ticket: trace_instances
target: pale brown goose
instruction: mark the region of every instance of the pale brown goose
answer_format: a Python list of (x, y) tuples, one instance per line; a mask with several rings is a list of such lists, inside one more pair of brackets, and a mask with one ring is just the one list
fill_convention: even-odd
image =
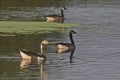
[(57, 43), (58, 53), (61, 53), (67, 51), (73, 51), (75, 49), (75, 45), (73, 40), (73, 36), (72, 35), (77, 33), (73, 30), (70, 30), (69, 35), (71, 43)]
[(65, 18), (64, 17), (64, 11), (66, 8), (65, 7), (61, 7), (61, 14), (59, 15), (55, 14), (49, 15), (46, 16), (46, 21), (49, 22), (63, 22)]
[(40, 47), (41, 51), (41, 55), (38, 54), (27, 50), (23, 49), (19, 51), (22, 59), (25, 60), (38, 61), (45, 60), (46, 58), (45, 53), (44, 55), (43, 49), (46, 44), (47, 46), (49, 42), (47, 40), (43, 40), (41, 43)]

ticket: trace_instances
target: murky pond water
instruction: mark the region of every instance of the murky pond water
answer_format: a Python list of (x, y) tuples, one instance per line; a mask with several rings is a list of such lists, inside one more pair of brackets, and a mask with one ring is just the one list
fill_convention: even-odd
[[(47, 4), (43, 3), (45, 5), (40, 5), (31, 0), (30, 1), (30, 3), (27, 3), (23, 5), (21, 3), (14, 5), (9, 5), (3, 1), (2, 0), (3, 6), (1, 3), (0, 18), (2, 20), (10, 20), (14, 19), (19, 20), (28, 20), (39, 19), (39, 17), (46, 15), (53, 12), (53, 13), (57, 13), (59, 12), (59, 8), (61, 4), (67, 7), (67, 9), (65, 12), (65, 16), (66, 18), (65, 23), (69, 22), (78, 22), (82, 25), (68, 29), (65, 29), (64, 32), (59, 32), (48, 34), (42, 34), (34, 35), (36, 34), (29, 35), (5, 36), (1, 36), (0, 39), (0, 65), (1, 63), (0, 70), (0, 79), (3, 80), (74, 80), (72, 79), (79, 80), (120, 80), (120, 35), (120, 15), (120, 1), (118, 0), (80, 0), (82, 1), (76, 0), (71, 1), (67, 0), (63, 0), (59, 1), (53, 0), (57, 2), (56, 3), (52, 2), (50, 3), (54, 3), (52, 7), (48, 2)], [(22, 70), (20, 66), (22, 63), (19, 53), (19, 49), (23, 48), (31, 50), (35, 52), (40, 53), (39, 50), (39, 45), (40, 41), (44, 39), (48, 39), (51, 42), (69, 42), (69, 38), (68, 33), (70, 29), (74, 29), (77, 33), (78, 34), (74, 35), (74, 40), (76, 45), (76, 49), (73, 56), (73, 63), (70, 63), (69, 57), (70, 53), (68, 52), (69, 53), (60, 54), (56, 53), (56, 49), (54, 44), (47, 46), (46, 52), (47, 56), (47, 58), (44, 69), (42, 72), (41, 69), (43, 64), (35, 65), (30, 65), (23, 69)], [(32, 4), (33, 3), (31, 7), (28, 5)], [(10, 2), (13, 3), (15, 2)]]

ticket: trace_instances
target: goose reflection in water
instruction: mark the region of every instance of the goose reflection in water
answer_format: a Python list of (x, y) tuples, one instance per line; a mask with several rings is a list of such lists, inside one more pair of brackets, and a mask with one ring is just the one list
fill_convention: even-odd
[(68, 53), (70, 53), (69, 58), (71, 64), (73, 61), (73, 55), (75, 51), (75, 49), (72, 50), (68, 51), (70, 50), (64, 51), (63, 51), (59, 53), (58, 54), (62, 55)]
[(21, 60), (20, 67), (20, 69), (24, 69), (30, 67), (31, 64), (32, 66), (32, 64), (31, 60)]
[[(48, 74), (47, 70), (45, 68), (45, 62), (47, 61), (44, 61), (40, 63), (40, 74), (41, 80), (47, 80)], [(31, 66), (32, 67), (39, 64), (36, 64), (36, 62), (32, 62), (29, 60), (22, 60), (20, 65), (20, 69), (25, 69)]]
[(72, 51), (71, 52), (69, 57), (70, 59), (70, 63), (73, 63), (73, 55), (75, 51), (75, 49)]
[(45, 68), (45, 61), (41, 63), (40, 66), (41, 66), (40, 69), (41, 80), (48, 80), (47, 77), (48, 77), (48, 73), (46, 69)]

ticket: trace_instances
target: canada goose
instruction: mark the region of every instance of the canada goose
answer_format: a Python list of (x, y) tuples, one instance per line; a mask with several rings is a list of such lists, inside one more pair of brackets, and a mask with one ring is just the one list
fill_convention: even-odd
[(57, 43), (58, 53), (67, 52), (67, 51), (71, 51), (75, 50), (75, 45), (73, 40), (73, 36), (72, 35), (77, 33), (73, 30), (70, 30), (69, 35), (71, 42), (72, 43)]
[(46, 21), (49, 22), (63, 22), (64, 20), (64, 10), (67, 8), (63, 7), (61, 9), (61, 14), (59, 15), (55, 14), (49, 15), (46, 16)]
[(48, 45), (49, 42), (47, 40), (43, 40), (41, 43), (40, 47), (41, 51), (41, 55), (38, 54), (27, 50), (23, 49), (19, 51), (22, 58), (24, 60), (38, 61), (42, 61), (46, 59), (46, 57), (43, 51), (45, 45)]

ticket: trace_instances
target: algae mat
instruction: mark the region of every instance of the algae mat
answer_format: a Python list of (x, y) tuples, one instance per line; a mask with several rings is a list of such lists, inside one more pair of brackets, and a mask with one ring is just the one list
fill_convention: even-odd
[(53, 31), (59, 31), (60, 29), (74, 27), (72, 26), (76, 26), (79, 24), (73, 23), (62, 23), (48, 22), (33, 22), (35, 21), (31, 22), (17, 21), (0, 21), (0, 33), (4, 33), (17, 34), (33, 34), (37, 32), (38, 33), (49, 33)]

